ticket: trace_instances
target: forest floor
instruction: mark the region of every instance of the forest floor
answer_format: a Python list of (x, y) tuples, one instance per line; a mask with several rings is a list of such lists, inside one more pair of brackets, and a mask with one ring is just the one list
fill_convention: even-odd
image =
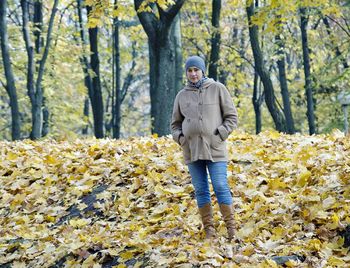
[(337, 130), (328, 135), (286, 135), (271, 131), (255, 135), (238, 132), (231, 134), (227, 144), (229, 149), (228, 178), (234, 200), (235, 220), (237, 228), (235, 241), (229, 243), (226, 239), (226, 230), (220, 215), (216, 199), (213, 194), (214, 217), (218, 238), (211, 241), (205, 241), (187, 168), (183, 163), (181, 149), (170, 137), (143, 137), (120, 140), (98, 139), (85, 139), (70, 141), (41, 140), (37, 141), (0, 142), (0, 267), (283, 267), (350, 267), (349, 239), (346, 228), (350, 223), (350, 139)]

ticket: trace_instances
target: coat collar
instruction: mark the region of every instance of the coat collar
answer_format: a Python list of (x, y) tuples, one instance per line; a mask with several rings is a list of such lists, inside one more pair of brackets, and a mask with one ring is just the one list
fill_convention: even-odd
[[(202, 87), (199, 89), (204, 89), (209, 87), (211, 85), (215, 83), (214, 79), (210, 78), (209, 78), (207, 79), (206, 79), (203, 83)], [(191, 91), (196, 91), (199, 90), (195, 87), (192, 87), (192, 86), (187, 85), (183, 88), (186, 90)]]

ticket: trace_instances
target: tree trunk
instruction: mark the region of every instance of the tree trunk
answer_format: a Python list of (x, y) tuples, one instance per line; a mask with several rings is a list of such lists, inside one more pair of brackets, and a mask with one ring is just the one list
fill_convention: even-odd
[[(129, 88), (135, 76), (134, 74), (134, 70), (136, 66), (136, 58), (137, 54), (135, 46), (135, 42), (132, 43), (132, 60), (131, 67), (128, 72), (121, 87), (121, 73), (120, 69), (121, 64), (120, 55), (119, 32), (119, 29), (121, 22), (116, 16), (113, 21), (114, 27), (114, 63), (115, 67), (114, 69), (115, 73), (114, 78), (115, 76), (115, 85), (113, 107), (112, 111), (113, 111), (112, 119), (113, 125), (113, 137), (117, 139), (120, 138), (121, 120), (121, 106), (125, 98)], [(115, 8), (117, 8), (118, 1), (115, 0)]]
[[(88, 32), (89, 32), (90, 49), (91, 55), (91, 61), (90, 59), (91, 68), (94, 72), (95, 75), (92, 79), (92, 88), (93, 88), (91, 101), (94, 120), (94, 131), (96, 138), (104, 138), (104, 128), (103, 130), (104, 122), (104, 118), (103, 114), (104, 112), (103, 105), (102, 92), (100, 78), (99, 62), (98, 41), (98, 28), (96, 27), (94, 28), (89, 28)], [(91, 11), (91, 7), (87, 5), (87, 9), (88, 15)]]
[[(41, 97), (42, 98), (41, 94), (36, 95), (34, 83), (35, 64), (34, 61), (34, 49), (33, 44), (31, 40), (29, 25), (29, 11), (28, 2), (25, 0), (21, 0), (22, 16), (22, 30), (23, 36), (25, 43), (27, 55), (27, 92), (30, 99), (31, 104), (32, 122), (32, 130), (30, 136), (33, 140), (34, 125), (35, 126), (39, 125), (36, 123), (38, 111), (35, 104), (36, 102), (36, 97)], [(41, 101), (39, 108), (41, 112)], [(41, 117), (39, 114), (39, 119), (41, 123)], [(41, 128), (40, 131), (41, 134)]]
[(259, 80), (259, 76), (256, 70), (254, 73), (254, 85), (253, 96), (252, 100), (255, 113), (255, 122), (256, 134), (258, 134), (260, 133), (262, 128), (261, 113), (261, 105), (263, 101), (263, 95), (261, 92)]
[(33, 31), (35, 39), (35, 51), (38, 55), (41, 51), (41, 49), (43, 45), (43, 40), (41, 36), (43, 20), (42, 5), (42, 1), (40, 0), (35, 0), (34, 5), (34, 31)]
[(295, 133), (294, 122), (292, 114), (291, 106), (290, 102), (289, 93), (286, 76), (285, 61), (284, 51), (285, 49), (283, 41), (281, 39), (279, 34), (277, 34), (276, 37), (276, 41), (278, 48), (278, 58), (277, 62), (279, 73), (279, 78), (283, 103), (283, 110), (286, 121), (286, 129), (288, 134), (293, 134)]
[(89, 70), (91, 69), (89, 61), (87, 57), (86, 58), (88, 41), (86, 39), (87, 34), (85, 32), (85, 28), (83, 23), (82, 10), (82, 0), (77, 0), (78, 26), (79, 29), (82, 49), (83, 51), (80, 60), (84, 75), (84, 84), (88, 92), (88, 98), (85, 99), (84, 104), (84, 117), (87, 122), (86, 121), (86, 125), (83, 129), (81, 134), (86, 135), (88, 134), (89, 124), (89, 104), (90, 106), (89, 97), (92, 101), (93, 97), (92, 78), (91, 78)]
[(218, 79), (218, 66), (220, 47), (221, 38), (220, 29), (220, 20), (221, 4), (221, 0), (212, 0), (212, 21), (213, 31), (211, 39), (211, 49), (209, 67), (209, 72), (208, 76), (213, 79), (216, 80)]
[[(42, 31), (43, 18), (42, 7), (42, 1), (40, 0), (35, 0), (34, 5), (34, 31), (33, 29), (35, 48), (35, 52), (37, 55), (41, 53), (41, 50), (44, 43), (43, 44), (43, 39), (41, 35)], [(42, 108), (42, 127), (41, 136), (44, 137), (49, 133), (49, 110), (47, 106), (45, 97), (43, 97)], [(39, 60), (36, 65), (40, 64)]]
[(84, 122), (86, 119), (86, 126), (83, 128), (82, 133), (84, 135), (88, 135), (89, 123), (89, 108), (90, 104), (89, 99), (90, 98), (86, 97), (84, 103)]
[(16, 140), (20, 139), (20, 122), (18, 102), (17, 94), (13, 72), (10, 57), (8, 36), (7, 29), (7, 22), (6, 18), (7, 18), (6, 12), (7, 8), (7, 0), (0, 0), (0, 36), (1, 50), (6, 80), (6, 90), (8, 94), (10, 99), (11, 115), (12, 120), (11, 127), (11, 132), (12, 140)]
[(32, 108), (32, 128), (30, 136), (31, 139), (37, 139), (41, 137), (42, 133), (42, 124), (43, 120), (42, 116), (43, 95), (42, 84), (43, 74), (44, 76), (45, 65), (48, 55), (50, 47), (52, 31), (53, 28), (55, 15), (57, 11), (58, 0), (55, 0), (53, 6), (50, 17), (49, 22), (48, 30), (46, 38), (46, 42), (42, 58), (38, 62), (38, 71), (37, 78), (34, 85), (34, 75), (35, 71), (34, 62), (34, 50), (30, 35), (29, 22), (29, 15), (28, 2), (25, 0), (21, 0), (22, 14), (23, 23), (22, 27), (23, 31), (23, 36), (25, 41), (27, 54), (28, 58), (27, 77), (27, 89), (29, 97), (31, 102)]
[(300, 16), (301, 22), (300, 26), (301, 30), (302, 45), (303, 55), (303, 60), (305, 79), (305, 91), (307, 103), (307, 115), (309, 127), (309, 134), (311, 135), (316, 133), (315, 121), (314, 110), (313, 91), (312, 84), (312, 80), (310, 68), (310, 61), (308, 43), (307, 29), (308, 19), (305, 8), (300, 8)]
[(276, 98), (275, 98), (273, 85), (269, 73), (266, 69), (263, 62), (263, 57), (262, 52), (260, 48), (258, 34), (258, 27), (252, 24), (251, 18), (254, 14), (254, 2), (246, 8), (248, 17), (249, 31), (250, 40), (254, 58), (256, 71), (257, 71), (260, 77), (264, 87), (265, 96), (265, 100), (266, 104), (275, 124), (275, 126), (278, 131), (285, 132), (286, 130), (286, 123), (282, 113), (279, 109), (276, 102)]
[(48, 107), (46, 104), (46, 97), (43, 97), (43, 101), (42, 106), (43, 106), (42, 111), (43, 120), (42, 129), (42, 137), (45, 137), (49, 132), (49, 117), (50, 115)]
[[(179, 90), (176, 86), (177, 84), (175, 75), (179, 72), (175, 69), (180, 66), (177, 63), (176, 51), (177, 49), (174, 43), (174, 38), (170, 35), (175, 32), (171, 30), (175, 17), (181, 8), (185, 0), (177, 0), (173, 5), (166, 10), (164, 10), (158, 7), (159, 19), (151, 12), (138, 12), (138, 16), (145, 31), (148, 37), (150, 70), (150, 88), (151, 106), (152, 128), (152, 133), (156, 133), (161, 136), (166, 135), (170, 133), (170, 121), (173, 104), (176, 95)], [(135, 10), (138, 11), (143, 0), (135, 0)], [(156, 8), (154, 4), (152, 8)]]
[[(114, 34), (114, 58), (115, 70), (114, 68), (115, 73), (114, 78), (115, 76), (115, 85), (113, 105), (112, 113), (113, 131), (113, 138), (118, 139), (120, 138), (120, 134), (121, 112), (121, 82), (120, 61), (120, 57), (119, 34), (119, 21), (118, 17), (113, 18)], [(116, 0), (114, 2), (115, 8), (117, 8), (118, 1)]]
[(170, 38), (171, 36), (171, 42), (174, 46), (175, 56), (175, 87), (176, 93), (181, 89), (183, 85), (183, 80), (182, 82), (183, 76), (183, 67), (182, 48), (181, 31), (180, 14), (177, 14), (174, 19), (174, 21), (171, 28), (171, 33)]

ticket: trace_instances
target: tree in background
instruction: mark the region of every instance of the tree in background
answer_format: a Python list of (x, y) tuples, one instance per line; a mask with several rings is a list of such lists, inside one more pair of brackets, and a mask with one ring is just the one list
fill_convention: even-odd
[(286, 124), (285, 119), (278, 106), (276, 102), (276, 99), (273, 84), (270, 77), (270, 74), (266, 68), (264, 63), (263, 56), (259, 43), (259, 38), (258, 27), (252, 23), (252, 18), (254, 15), (254, 2), (253, 1), (246, 7), (249, 27), (249, 32), (251, 45), (254, 57), (256, 71), (259, 75), (264, 87), (265, 102), (274, 121), (276, 129), (279, 131), (286, 132)]
[[(57, 11), (58, 0), (55, 0), (51, 11), (47, 33), (45, 47), (41, 59), (38, 60), (38, 67), (36, 72), (35, 63), (35, 59), (34, 50), (29, 22), (29, 2), (26, 0), (21, 0), (22, 14), (22, 25), (23, 37), (25, 41), (26, 50), (28, 59), (27, 66), (27, 89), (28, 95), (30, 99), (32, 107), (32, 128), (30, 136), (31, 139), (39, 139), (42, 135), (42, 131), (43, 117), (42, 113), (43, 97), (42, 79), (43, 79), (46, 61), (49, 54), (50, 45), (51, 45), (52, 34), (54, 23), (55, 15)], [(37, 75), (35, 79), (35, 72)]]
[(83, 13), (82, 0), (77, 0), (77, 5), (78, 23), (76, 23), (76, 28), (80, 35), (81, 43), (76, 39), (78, 44), (81, 46), (82, 52), (80, 58), (80, 60), (84, 76), (84, 84), (86, 88), (89, 96), (85, 98), (84, 105), (84, 115), (87, 121), (85, 126), (82, 131), (82, 134), (87, 135), (88, 133), (89, 124), (88, 124), (90, 101), (93, 97), (93, 93), (92, 78), (90, 72), (91, 69), (90, 62), (87, 56), (88, 45), (87, 36), (84, 23), (83, 22)]
[(303, 61), (305, 80), (305, 94), (307, 102), (307, 114), (309, 129), (309, 134), (311, 135), (316, 133), (315, 119), (314, 110), (313, 89), (312, 84), (311, 70), (310, 63), (308, 35), (307, 33), (308, 17), (306, 7), (300, 7), (300, 22), (301, 36), (303, 56)]
[(16, 140), (20, 139), (20, 124), (19, 109), (18, 104), (17, 93), (14, 76), (11, 63), (9, 45), (7, 29), (7, 13), (6, 15), (7, 7), (7, 0), (2, 0), (4, 1), (0, 1), (0, 33), (1, 51), (3, 62), (6, 80), (6, 85), (4, 85), (9, 96), (10, 100), (11, 114), (12, 124), (11, 131), (12, 139)]
[[(120, 7), (117, 0), (115, 0), (114, 5), (114, 10), (116, 14), (113, 19), (113, 59), (114, 71), (113, 75), (114, 79), (114, 87), (112, 101), (112, 113), (111, 124), (113, 128), (113, 138), (120, 139), (121, 130), (122, 104), (125, 99), (127, 93), (130, 86), (137, 75), (135, 74), (136, 70), (136, 57), (137, 59), (136, 43), (134, 40), (132, 43), (132, 61), (131, 66), (124, 80), (123, 86), (121, 82), (122, 78), (121, 73), (120, 40), (120, 25), (123, 21), (119, 20), (118, 14), (118, 10)], [(131, 25), (135, 25), (135, 23), (131, 23)]]
[(212, 3), (212, 18), (211, 18), (213, 28), (211, 40), (211, 50), (208, 71), (209, 69), (209, 77), (215, 79), (213, 80), (218, 80), (218, 62), (220, 58), (220, 41), (221, 37), (220, 30), (220, 20), (221, 4), (221, 0), (213, 0)]
[[(43, 28), (43, 5), (41, 0), (34, 0), (34, 13), (33, 17), (34, 29), (33, 31), (35, 47), (35, 51), (36, 55), (38, 55), (42, 52), (42, 48), (44, 43), (44, 41), (41, 35)], [(49, 132), (49, 110), (46, 104), (47, 103), (46, 98), (44, 93), (43, 97), (42, 108), (42, 134), (41, 132), (42, 137), (45, 137)], [(37, 66), (40, 65), (40, 61), (37, 61), (36, 64)]]
[(283, 103), (283, 112), (285, 117), (286, 123), (286, 132), (289, 134), (294, 134), (295, 132), (294, 122), (291, 105), (289, 92), (288, 87), (286, 71), (285, 56), (285, 44), (284, 37), (282, 37), (283, 31), (283, 25), (280, 19), (280, 15), (276, 15), (277, 21), (277, 33), (275, 37), (275, 41), (277, 46), (277, 56), (278, 76), (281, 90), (281, 94)]
[[(94, 121), (94, 132), (96, 138), (104, 138), (104, 107), (103, 103), (101, 83), (100, 72), (100, 63), (98, 45), (98, 27), (96, 26), (94, 27), (89, 27), (88, 32), (89, 36), (90, 52), (91, 52), (90, 57), (90, 65), (92, 70), (94, 74), (92, 77), (92, 90), (90, 96), (90, 102), (91, 102)], [(88, 16), (92, 16), (91, 13), (93, 6), (86, 6)]]
[(146, 1), (138, 0), (133, 1), (141, 23), (148, 37), (149, 53), (149, 64), (150, 68), (149, 72), (150, 82), (151, 111), (152, 123), (152, 132), (162, 136), (170, 133), (170, 121), (173, 104), (176, 94), (180, 90), (178, 80), (182, 81), (179, 77), (182, 64), (182, 55), (177, 52), (181, 50), (178, 46), (182, 43), (178, 40), (181, 38), (180, 31), (175, 28), (180, 26), (177, 16), (185, 0), (177, 0), (172, 6), (162, 6), (158, 3), (150, 4)]

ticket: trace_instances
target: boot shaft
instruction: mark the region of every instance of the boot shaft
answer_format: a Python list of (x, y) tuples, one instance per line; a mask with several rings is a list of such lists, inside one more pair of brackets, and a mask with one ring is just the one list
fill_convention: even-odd
[(203, 206), (204, 207), (199, 208), (199, 212), (201, 216), (202, 221), (206, 236), (207, 239), (215, 236), (215, 232), (213, 220), (213, 212), (212, 207), (210, 203), (208, 203)]
[(234, 229), (235, 231), (234, 218), (233, 209), (232, 205), (221, 204), (219, 205), (222, 216), (226, 226), (229, 239), (232, 240), (234, 237)]

